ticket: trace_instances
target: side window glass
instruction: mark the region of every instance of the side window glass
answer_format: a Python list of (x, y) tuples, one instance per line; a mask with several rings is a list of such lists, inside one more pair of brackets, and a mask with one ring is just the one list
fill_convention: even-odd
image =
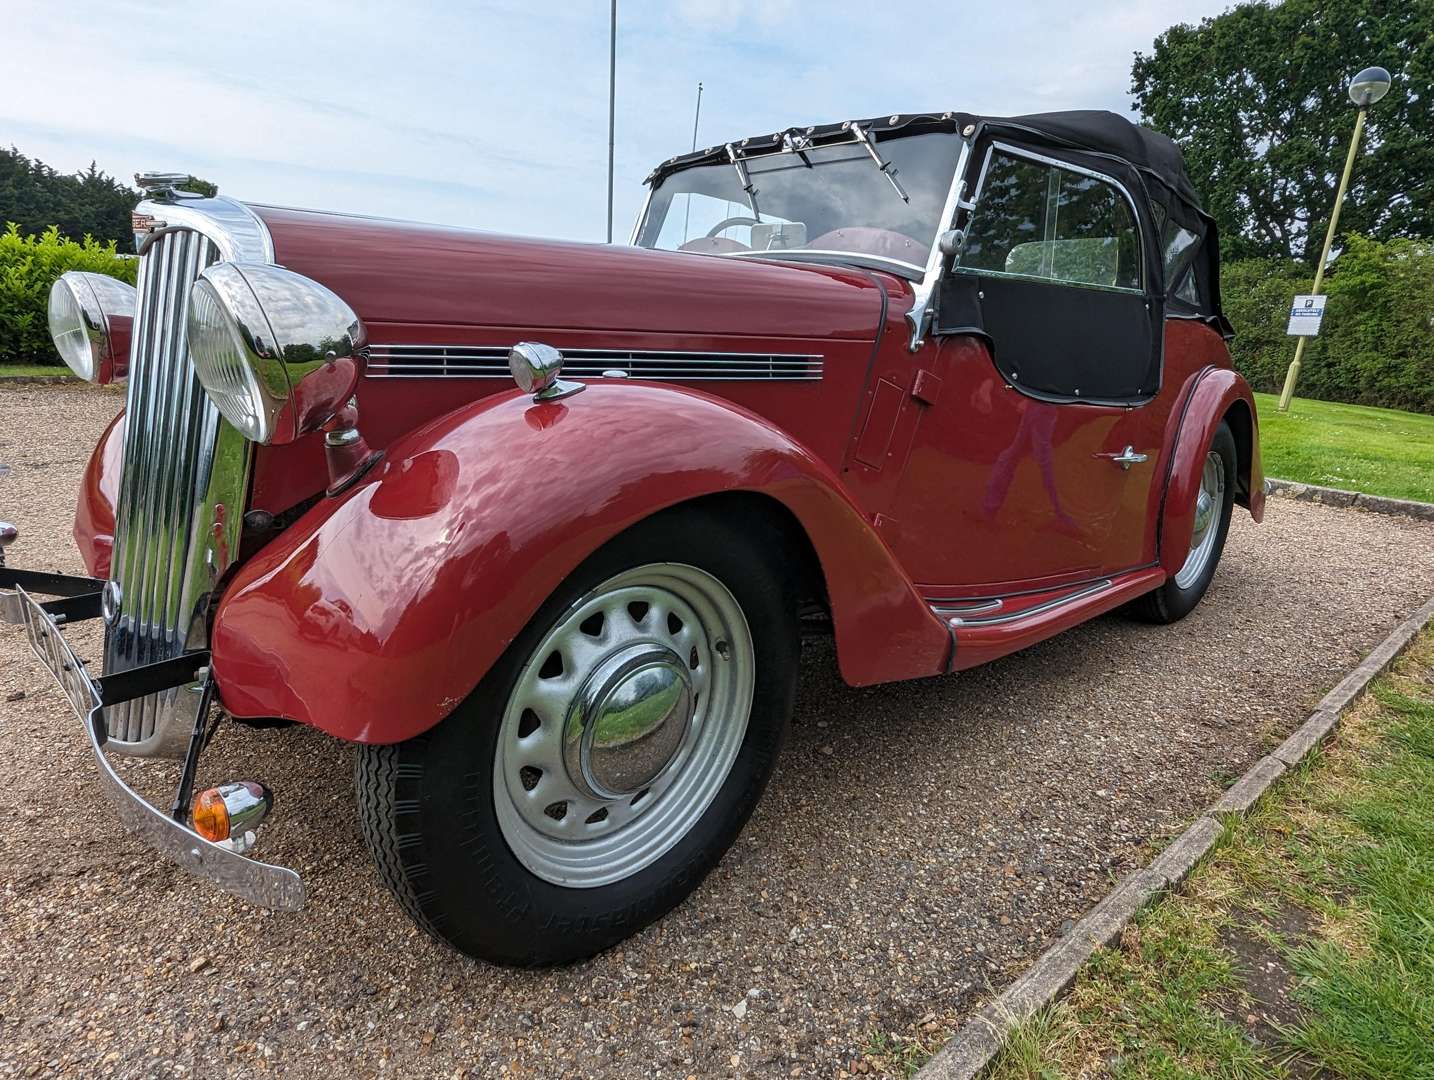
[(1167, 220), (1162, 229), (1162, 244), (1164, 271), (1167, 282), (1175, 280), (1187, 264), (1195, 246), (1199, 241), (1199, 236), (1193, 232), (1182, 227), (1174, 221)]
[(1175, 221), (1167, 219), (1161, 224), (1161, 244), (1165, 279), (1169, 288), (1172, 282), (1179, 283), (1172, 289), (1174, 296), (1198, 308), (1201, 302), (1193, 268), (1195, 253), (1201, 238), (1197, 233), (1182, 227)]
[(967, 231), (959, 268), (1082, 285), (1141, 290), (1139, 239), (1132, 213), (1122, 194), (1106, 181), (1069, 170), (996, 152), (988, 164), (984, 185)]
[(1195, 307), (1201, 307), (1201, 301), (1198, 288), (1193, 270), (1187, 272), (1176, 292), (1176, 296)]

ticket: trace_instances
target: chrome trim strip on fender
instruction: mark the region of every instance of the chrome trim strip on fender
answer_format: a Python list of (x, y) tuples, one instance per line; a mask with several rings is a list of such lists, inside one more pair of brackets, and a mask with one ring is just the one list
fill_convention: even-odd
[(32, 649), (53, 676), (83, 725), (99, 768), (101, 787), (115, 809), (115, 816), (146, 843), (188, 871), (210, 879), (222, 889), (263, 907), (291, 911), (303, 909), (305, 892), (302, 880), (294, 870), (253, 860), (208, 841), (146, 801), (125, 783), (108, 761), (103, 749), (107, 740), (101, 692), (59, 630), (55, 620), (26, 592), (17, 586), (16, 594)]
[[(822, 379), (824, 355), (807, 354), (562, 348), (565, 375), (582, 378), (622, 377), (664, 381), (814, 381)], [(372, 344), (365, 377), (372, 378), (510, 378), (508, 346)]]
[[(1112, 579), (1106, 578), (1092, 583), (1076, 591), (1058, 596), (1019, 611), (973, 618), (965, 615), (947, 615), (946, 611), (955, 609), (949, 602), (942, 606), (931, 604), (932, 612), (945, 619), (953, 626), (996, 625), (1020, 620), (1030, 616), (1043, 613), (1107, 590), (1114, 584)], [(1001, 601), (997, 599), (995, 604), (1000, 605)]]
[(927, 600), (929, 605), (934, 613), (943, 618), (962, 617), (1001, 610), (1004, 606), (1004, 598), (992, 598), (988, 600), (976, 600), (956, 602)]

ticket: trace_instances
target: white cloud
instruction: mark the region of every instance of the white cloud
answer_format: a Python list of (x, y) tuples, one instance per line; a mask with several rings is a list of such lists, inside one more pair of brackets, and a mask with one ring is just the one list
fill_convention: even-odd
[[(251, 0), (241, 6), (200, 0), (172, 4), (134, 0), (7, 0), (6, 63), (0, 66), (0, 138), (62, 170), (80, 169), (92, 160), (119, 177), (144, 169), (191, 170), (241, 198), (443, 221), (527, 233), (601, 240), (605, 223), (608, 5), (600, 0), (535, 5), (509, 0), (473, 4)], [(1171, 23), (1220, 11), (1218, 0), (1117, 0), (1099, 9), (1046, 0), (1006, 8), (914, 0), (898, 11), (849, 0), (802, 4), (791, 0), (619, 0), (619, 35), (616, 236), (625, 237), (650, 166), (689, 147), (695, 83), (705, 82), (700, 142), (706, 144), (801, 124), (930, 108), (1006, 113), (1072, 107), (1127, 108), (1131, 54)]]

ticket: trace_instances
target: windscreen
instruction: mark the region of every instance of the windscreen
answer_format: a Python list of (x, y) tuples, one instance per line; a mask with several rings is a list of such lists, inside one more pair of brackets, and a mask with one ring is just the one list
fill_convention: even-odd
[(638, 243), (646, 247), (717, 254), (779, 253), (798, 250), (861, 254), (904, 263), (918, 272), (924, 268), (954, 173), (961, 141), (951, 133), (928, 133), (875, 142), (876, 157), (856, 141), (742, 159), (746, 182), (731, 162), (690, 167), (666, 176), (655, 189)]

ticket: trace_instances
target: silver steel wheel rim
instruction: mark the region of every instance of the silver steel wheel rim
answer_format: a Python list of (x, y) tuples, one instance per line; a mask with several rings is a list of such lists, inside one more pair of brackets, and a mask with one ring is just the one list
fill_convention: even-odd
[[(571, 888), (592, 888), (623, 880), (662, 857), (698, 822), (725, 782), (745, 738), (753, 696), (755, 657), (750, 631), (739, 603), (719, 580), (699, 568), (673, 563), (643, 565), (609, 579), (572, 605), (555, 623), (525, 663), (503, 715), (494, 764), (494, 805), (502, 836), (517, 859), (540, 879)], [(665, 696), (646, 699), (668, 710), (661, 726), (626, 742), (613, 737), (603, 747), (574, 748), (595, 725), (583, 727), (584, 707), (632, 692), (644, 680), (659, 684)], [(631, 775), (597, 766), (585, 755), (614, 754), (642, 761), (643, 744), (660, 737), (661, 745), (652, 762), (672, 752), (658, 770), (633, 791), (613, 790), (613, 778)], [(681, 709), (685, 684), (689, 707), (685, 720)], [(607, 719), (626, 714), (597, 710)], [(672, 665), (680, 657), (686, 677)]]
[(1200, 488), (1196, 500), (1195, 523), (1189, 553), (1184, 564), (1175, 577), (1176, 585), (1183, 590), (1191, 587), (1204, 573), (1212, 556), (1223, 511), (1225, 476), (1223, 461), (1218, 453), (1212, 451), (1207, 454), (1202, 471)]

